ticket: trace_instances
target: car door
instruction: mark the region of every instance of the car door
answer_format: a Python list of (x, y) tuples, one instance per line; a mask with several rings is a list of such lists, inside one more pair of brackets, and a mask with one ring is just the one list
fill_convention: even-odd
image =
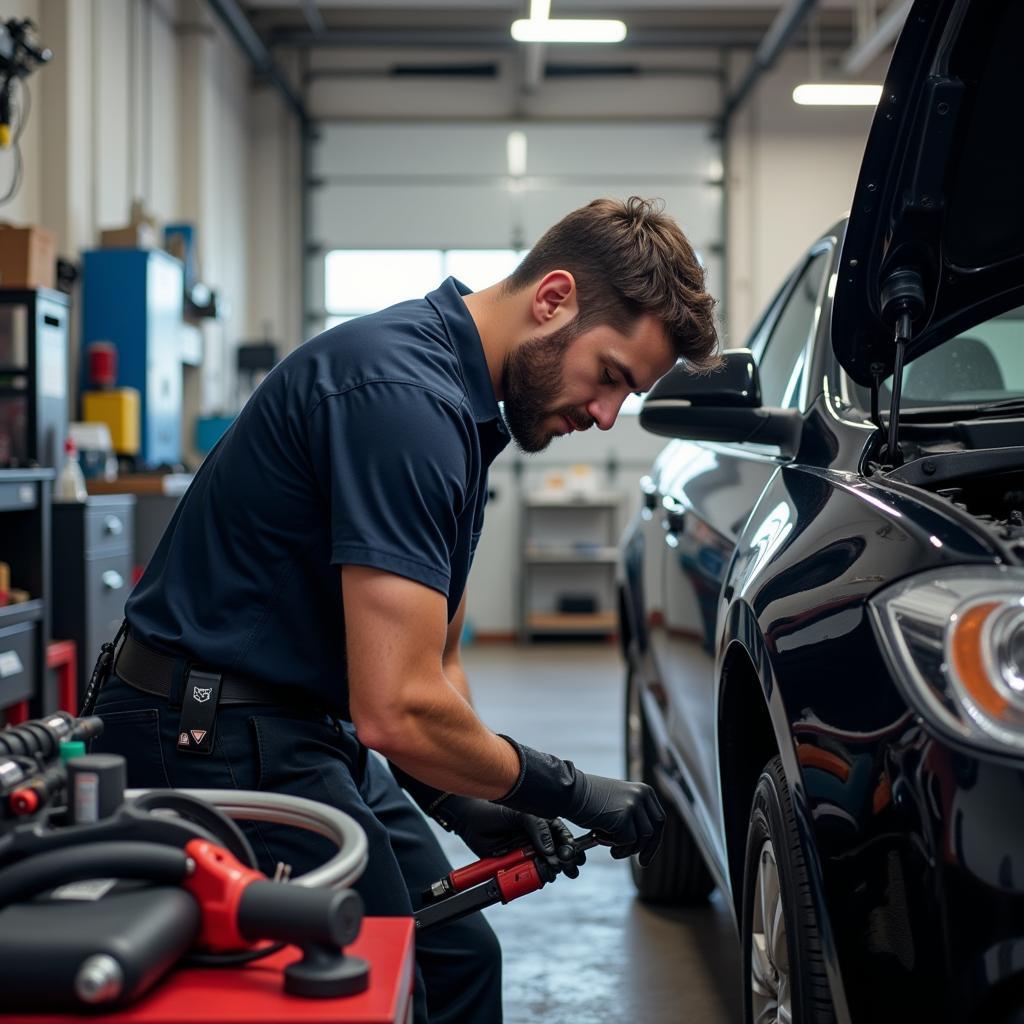
[[(655, 481), (660, 532), (661, 614), (652, 620), (651, 648), (657, 674), (667, 692), (667, 725), (679, 771), (698, 818), (708, 826), (707, 840), (719, 846), (717, 779), (715, 684), (714, 676), (716, 621), (722, 581), (738, 536), (765, 486), (784, 461), (778, 449), (765, 445), (676, 441), (664, 452)], [(813, 247), (785, 283), (750, 342), (759, 365), (763, 405), (805, 409), (809, 386), (804, 369), (820, 316), (825, 283), (832, 257), (832, 241), (826, 240)]]

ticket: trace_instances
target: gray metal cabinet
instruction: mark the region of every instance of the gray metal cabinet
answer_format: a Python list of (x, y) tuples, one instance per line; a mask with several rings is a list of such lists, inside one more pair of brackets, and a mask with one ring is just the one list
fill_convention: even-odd
[(56, 709), (56, 690), (48, 685), (44, 669), (50, 622), (50, 496), (54, 472), (49, 469), (0, 470), (0, 560), (10, 564), (12, 587), (29, 592), (29, 601), (0, 607), (0, 710), (29, 699), (32, 716), (48, 713)]
[(85, 503), (55, 503), (53, 512), (53, 636), (59, 639), (71, 639), (76, 643), (79, 692), (83, 692), (102, 643), (113, 637), (123, 617), (124, 605), (132, 584), (135, 497), (131, 495), (91, 495)]

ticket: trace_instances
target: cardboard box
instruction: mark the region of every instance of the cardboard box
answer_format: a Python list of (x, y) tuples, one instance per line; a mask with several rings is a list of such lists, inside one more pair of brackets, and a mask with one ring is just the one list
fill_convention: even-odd
[(0, 222), (0, 288), (54, 288), (56, 283), (56, 241), (54, 233), (47, 229), (38, 226), (18, 227)]
[(156, 220), (145, 208), (140, 199), (132, 202), (129, 225), (121, 228), (102, 230), (100, 234), (100, 247), (107, 248), (153, 249), (159, 247), (159, 237)]

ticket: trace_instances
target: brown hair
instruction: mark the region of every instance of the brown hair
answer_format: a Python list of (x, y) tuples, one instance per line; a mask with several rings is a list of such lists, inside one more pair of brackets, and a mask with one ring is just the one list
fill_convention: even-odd
[(626, 334), (641, 314), (652, 314), (663, 324), (677, 355), (696, 369), (713, 369), (719, 362), (713, 298), (705, 289), (705, 275), (694, 251), (676, 221), (664, 213), (660, 202), (634, 196), (626, 200), (598, 199), (564, 217), (543, 235), (504, 284), (507, 292), (519, 292), (555, 269), (569, 270), (575, 279), (580, 312), (574, 322), (579, 333), (605, 323)]

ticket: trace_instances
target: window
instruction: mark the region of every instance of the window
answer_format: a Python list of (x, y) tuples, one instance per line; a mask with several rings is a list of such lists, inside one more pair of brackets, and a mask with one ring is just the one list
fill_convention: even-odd
[(824, 250), (813, 256), (800, 274), (788, 295), (758, 359), (762, 404), (766, 406), (795, 408), (799, 406), (800, 390), (808, 341), (816, 325), (820, 307), (819, 298), (823, 277), (829, 261), (830, 250)]
[[(922, 354), (904, 366), (900, 406), (905, 409), (950, 405), (968, 405), (1024, 396), (1024, 307), (1020, 307), (976, 325)], [(851, 399), (862, 409), (870, 409), (870, 388), (858, 386), (850, 382)], [(891, 396), (891, 377), (880, 387), (880, 406), (887, 409)]]
[(520, 261), (524, 252), (513, 250), (334, 250), (327, 253), (325, 260), (325, 329), (405, 300), (420, 298), (437, 287), (447, 276), (454, 276), (474, 290), (484, 288), (508, 276)]
[[(484, 288), (511, 275), (527, 250), (496, 249), (490, 250), (331, 250), (325, 256), (325, 330), (359, 316), (374, 312), (399, 302), (421, 297), (433, 290), (448, 276), (453, 276), (475, 291)], [(638, 414), (644, 397), (630, 394), (621, 408), (621, 414)], [(696, 257), (704, 266), (699, 252)]]

